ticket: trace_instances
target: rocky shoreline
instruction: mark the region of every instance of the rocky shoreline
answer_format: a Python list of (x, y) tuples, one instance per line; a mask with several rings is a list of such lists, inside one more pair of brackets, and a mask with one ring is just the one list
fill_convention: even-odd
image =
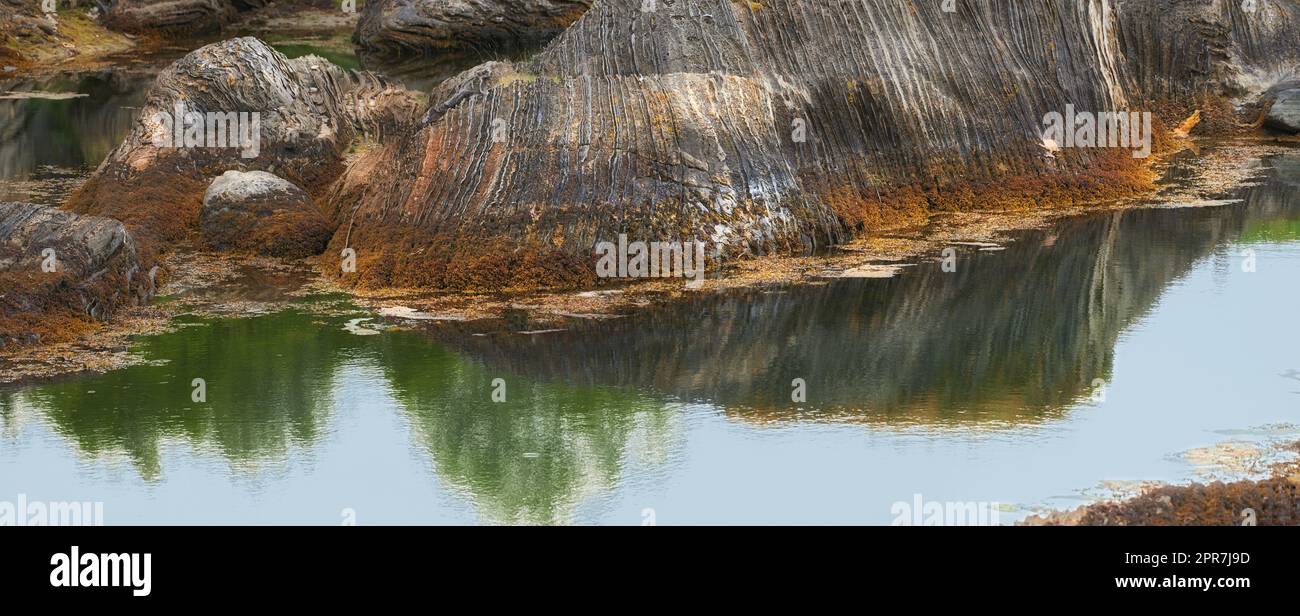
[[(1195, 23), (1233, 24), (1229, 29), (1186, 28), (1133, 5), (1111, 13), (1086, 3), (1072, 12), (986, 14), (975, 39), (957, 27), (981, 16), (938, 13), (922, 24), (881, 5), (881, 28), (866, 39), (919, 34), (975, 50), (1033, 35), (1088, 52), (1069, 60), (1078, 79), (1067, 87), (1033, 81), (1035, 73), (1008, 73), (968, 63), (959, 73), (936, 58), (909, 61), (908, 70), (947, 75), (947, 99), (912, 105), (924, 91), (870, 53), (815, 66), (851, 35), (826, 11), (799, 0), (751, 6), (690, 0), (647, 13), (628, 0), (529, 4), (524, 13), (576, 20), (532, 60), (484, 63), (420, 94), (372, 72), (346, 70), (315, 56), (289, 59), (256, 38), (235, 38), (201, 47), (160, 72), (131, 133), (64, 205), (69, 212), (119, 221), (137, 248), (134, 267), (165, 280), (159, 258), (183, 242), (238, 254), (310, 258), (334, 283), (372, 297), (438, 296), (416, 310), (466, 313), (521, 303), (516, 299), (481, 301), (485, 296), (547, 296), (539, 305), (565, 306), (577, 292), (599, 289), (590, 246), (620, 233), (647, 240), (694, 240), (714, 245), (715, 287), (837, 268), (855, 275), (883, 275), (894, 261), (922, 256), (943, 235), (976, 242), (969, 230), (899, 238), (898, 229), (914, 228), (976, 212), (1011, 212), (1009, 228), (1032, 225), (1032, 219), (1151, 196), (1162, 159), (1239, 134), (1263, 141), (1292, 139), (1294, 84), (1280, 77), (1296, 65), (1293, 25), (1300, 12), (1278, 5), (1252, 13), (1196, 0), (1163, 0), (1166, 9)], [(1137, 159), (1121, 149), (1045, 149), (1024, 111), (1065, 108), (1066, 104), (1113, 110), (1141, 101), (1157, 111), (1151, 158)], [(234, 21), (320, 13), (317, 4), (179, 0), (145, 13), (138, 2), (114, 2), (103, 24), (168, 36), (222, 29)], [(189, 145), (180, 127), (191, 115), (257, 136), (256, 143)], [(367, 3), (356, 34), (363, 47), (377, 36), (374, 23), (382, 16), (415, 21), (416, 3)], [(1128, 34), (1164, 33), (1162, 57), (1226, 44), (1233, 54), (1152, 64), (1147, 41)], [(963, 108), (950, 96), (978, 97), (1009, 85), (1037, 94), (990, 108)], [(650, 282), (631, 293), (597, 293), (597, 305), (639, 304), (638, 296), (672, 296), (680, 285)], [(225, 188), (234, 197), (211, 207), (218, 182), (254, 178), (283, 188), (274, 192)], [(612, 19), (657, 35), (605, 45), (599, 28)], [(780, 48), (782, 31), (808, 32), (802, 56)], [(15, 235), (3, 238), (20, 253), (38, 248)], [(690, 28), (702, 28), (718, 48), (704, 50)], [(47, 308), (65, 312), (75, 307), (51, 293)], [(509, 36), (546, 29), (525, 19)], [(455, 35), (411, 26), (408, 31), (435, 38)], [(888, 85), (915, 89), (912, 98), (892, 95)], [(13, 341), (39, 339), (43, 331), (8, 336)], [(98, 308), (88, 320), (111, 318), (112, 308)], [(484, 21), (459, 12), (467, 29)], [(833, 247), (830, 265), (817, 259)], [(425, 11), (419, 19), (448, 21)], [(122, 304), (99, 297), (97, 307)], [(442, 45), (402, 44), (408, 50)], [(43, 305), (28, 295), (22, 306)]]
[[(1248, 177), (1242, 162), (1297, 143), (1300, 113), (1300, 6), (1265, 1), (1258, 10), (1205, 0), (1130, 2), (1045, 0), (945, 13), (935, 6), (861, 0), (845, 10), (806, 0), (680, 0), (647, 12), (640, 0), (595, 0), (484, 3), (374, 0), (355, 18), (358, 47), (372, 56), (411, 61), (436, 53), (511, 52), (548, 42), (537, 54), (482, 63), (421, 92), (376, 72), (345, 69), (314, 55), (291, 59), (256, 37), (230, 38), (195, 49), (160, 72), (129, 134), (61, 208), (0, 203), (0, 355), (32, 359), (0, 370), (0, 383), (120, 367), (129, 335), (159, 330), (177, 310), (213, 310), (211, 301), (150, 307), (154, 294), (224, 285), (222, 267), (296, 273), (292, 293), (339, 289), (397, 321), (486, 319), (522, 309), (539, 321), (608, 316), (697, 293), (771, 284), (812, 284), (831, 277), (885, 277), (956, 242), (1002, 243), (1006, 233), (1075, 213), (1215, 197)], [(223, 0), (127, 1), (63, 12), (53, 22), (26, 3), (0, 0), (0, 61), (5, 77), (95, 63), (106, 56), (192, 35), (222, 33), (242, 22), (324, 13), (332, 3)], [(1227, 523), (1242, 502), (1295, 503), (1295, 481), (1283, 479), (1157, 490), (1122, 504), (1095, 505), (1050, 523)], [(701, 241), (720, 248), (709, 264), (716, 275), (693, 287), (679, 281), (603, 282), (596, 273), (591, 246), (622, 234), (642, 239)], [(1040, 117), (1066, 110), (1150, 112), (1150, 158), (1133, 157), (1136, 148), (1075, 148), (1043, 138)], [(233, 124), (254, 142), (191, 145), (183, 129), (190, 115)], [(1183, 152), (1205, 149), (1194, 181), (1161, 185), (1159, 173)], [(1261, 523), (1288, 523), (1284, 509), (1261, 507)]]

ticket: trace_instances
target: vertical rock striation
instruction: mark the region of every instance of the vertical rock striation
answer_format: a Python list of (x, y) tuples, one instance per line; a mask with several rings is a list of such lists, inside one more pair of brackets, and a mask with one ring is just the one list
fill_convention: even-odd
[(1292, 1), (1264, 0), (1248, 15), (1235, 3), (1210, 0), (1052, 0), (956, 2), (956, 12), (944, 12), (943, 3), (890, 0), (657, 0), (598, 0), (584, 16), (529, 62), (484, 64), (436, 88), (420, 129), (386, 145), (340, 182), (333, 207), (341, 229), (330, 249), (355, 247), (361, 256), (363, 284), (490, 288), (590, 283), (591, 246), (625, 232), (636, 239), (696, 239), (724, 246), (728, 255), (811, 249), (936, 210), (1002, 206), (1041, 206), (1134, 191), (1150, 182), (1145, 164), (1126, 149), (1068, 149), (1047, 157), (1042, 140), (1044, 114), (1072, 109), (1093, 112), (1154, 110), (1196, 95), (1230, 95), (1251, 78), (1265, 81), (1295, 69), (1299, 16)]
[(586, 11), (592, 0), (368, 0), (362, 9), (354, 39), (370, 55), (387, 58), (453, 51), (509, 51), (543, 43), (561, 32)]

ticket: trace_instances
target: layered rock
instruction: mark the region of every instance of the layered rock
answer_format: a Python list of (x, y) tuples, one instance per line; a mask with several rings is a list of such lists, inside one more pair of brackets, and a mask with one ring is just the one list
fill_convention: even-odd
[(1132, 193), (1151, 181), (1145, 162), (1125, 148), (1070, 148), (1045, 157), (1044, 118), (1047, 113), (1167, 110), (1155, 123), (1176, 124), (1206, 97), (1232, 95), (1253, 80), (1265, 82), (1297, 67), (1300, 7), (1290, 2), (1263, 0), (1249, 14), (1240, 3), (1208, 0), (1035, 0), (1024, 2), (958, 3), (951, 13), (938, 2), (770, 0), (660, 0), (602, 0), (528, 63), (486, 65), (435, 88), (422, 127), (374, 152), (341, 181), (332, 208), (346, 234), (337, 234), (330, 249), (357, 248), (362, 284), (473, 287), (591, 283), (591, 247), (624, 232), (636, 239), (700, 240), (724, 246), (728, 255), (823, 247), (898, 221), (917, 220), (936, 210), (999, 206), (1030, 207)]
[(1292, 134), (1300, 133), (1300, 89), (1289, 89), (1279, 93), (1266, 115), (1265, 124), (1272, 129)]
[(378, 140), (414, 121), (418, 108), (415, 95), (372, 74), (345, 70), (313, 55), (291, 60), (254, 38), (238, 38), (207, 46), (182, 58), (159, 75), (128, 138), (112, 151), (84, 186), (71, 198), (68, 206), (78, 212), (111, 216), (125, 222), (142, 242), (173, 241), (197, 228), (202, 199), (213, 180), (229, 170), (260, 170), (274, 173), (303, 188), (315, 198), (321, 196), (342, 169), (342, 160), (354, 146)]
[[(267, 0), (111, 0), (103, 20), (108, 27), (123, 32), (169, 36), (213, 33), (221, 30), (235, 20), (243, 12), (262, 8), (268, 5)], [(328, 9), (332, 3), (328, 0), (281, 0), (280, 5), (309, 6)]]
[(134, 239), (121, 222), (102, 217), (81, 216), (50, 207), (21, 203), (0, 203), (0, 337), (6, 344), (34, 342), (67, 333), (66, 325), (84, 317), (99, 320), (111, 317), (119, 308), (146, 302), (154, 292), (154, 272), (147, 259), (143, 261)]
[(329, 240), (333, 230), (328, 221), (314, 205), (305, 191), (293, 184), (272, 174), (261, 171), (246, 172), (228, 171), (214, 181), (205, 194), (200, 219), (200, 227), (206, 245), (217, 250), (252, 252), (261, 255), (283, 257), (304, 257), (320, 253)]
[(541, 43), (553, 38), (581, 16), (592, 5), (592, 0), (369, 0), (363, 7), (355, 36), (355, 41), (370, 53), (389, 58), (412, 54), (444, 53), (450, 51), (509, 51)]
[(209, 33), (218, 31), (234, 17), (236, 12), (234, 4), (228, 0), (115, 0), (104, 17), (104, 23), (110, 28), (128, 33), (185, 34)]

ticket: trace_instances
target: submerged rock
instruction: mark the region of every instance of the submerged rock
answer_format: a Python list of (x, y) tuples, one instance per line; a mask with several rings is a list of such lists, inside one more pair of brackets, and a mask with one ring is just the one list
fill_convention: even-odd
[(99, 321), (112, 316), (120, 307), (145, 303), (154, 293), (153, 269), (146, 270), (134, 239), (122, 223), (108, 218), (78, 215), (54, 208), (24, 203), (0, 203), (0, 338), (13, 338), (18, 342), (31, 342), (68, 333), (60, 330), (71, 320), (86, 316)]
[(1278, 93), (1275, 101), (1269, 110), (1265, 118), (1265, 125), (1272, 129), (1290, 133), (1300, 133), (1300, 89), (1290, 89)]
[(263, 171), (242, 172), (228, 171), (214, 181), (205, 194), (200, 219), (200, 227), (206, 244), (213, 249), (252, 252), (266, 256), (301, 257), (319, 254), (329, 240), (332, 230), (328, 221), (314, 205), (305, 191), (288, 181)]
[(418, 112), (417, 95), (372, 74), (346, 70), (313, 55), (290, 60), (255, 38), (237, 38), (209, 45), (187, 55), (162, 72), (151, 89), (129, 137), (111, 152), (83, 187), (70, 198), (69, 207), (81, 213), (107, 215), (124, 221), (142, 243), (177, 240), (196, 227), (203, 197), (214, 179), (230, 170), (264, 170), (281, 176), (319, 199), (343, 168), (342, 161), (354, 144), (377, 141), (415, 121)]
[[(593, 245), (625, 233), (633, 240), (696, 240), (723, 247), (727, 255), (808, 250), (941, 210), (1062, 203), (1127, 194), (1149, 187), (1151, 175), (1142, 153), (1158, 147), (1160, 125), (1175, 126), (1205, 101), (1235, 95), (1297, 68), (1300, 45), (1300, 5), (1265, 1), (1248, 13), (1240, 3), (1208, 0), (1027, 0), (1023, 2), (957, 3), (957, 12), (944, 12), (940, 2), (769, 0), (760, 2), (603, 0), (529, 62), (485, 65), (435, 88), (421, 127), (368, 154), (341, 180), (330, 208), (349, 233), (336, 235), (330, 250), (357, 249), (361, 284), (469, 287), (589, 283)], [(1152, 120), (1149, 142), (1102, 148), (1062, 147), (1045, 157), (1043, 130), (1047, 113), (1134, 111), (1167, 110)]]
[(479, 53), (489, 50), (507, 51), (541, 43), (553, 38), (581, 16), (593, 4), (591, 0), (369, 0), (363, 8), (354, 38), (368, 52), (382, 56), (393, 57), (409, 54), (443, 53), (457, 50), (472, 50)]

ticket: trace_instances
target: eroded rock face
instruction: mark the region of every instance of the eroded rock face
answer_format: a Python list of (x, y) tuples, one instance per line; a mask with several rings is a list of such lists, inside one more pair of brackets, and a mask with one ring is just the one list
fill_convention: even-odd
[(1290, 89), (1278, 93), (1275, 101), (1266, 115), (1265, 122), (1268, 127), (1275, 130), (1293, 134), (1300, 133), (1300, 89)]
[(154, 269), (142, 260), (134, 239), (121, 222), (102, 217), (82, 216), (50, 207), (21, 203), (0, 203), (0, 331), (0, 338), (13, 338), (12, 342), (35, 342), (42, 335), (58, 335), (61, 318), (85, 316), (98, 320), (106, 319), (122, 307), (147, 302), (154, 292)]
[(362, 284), (497, 287), (538, 281), (589, 282), (592, 274), (574, 263), (590, 263), (592, 246), (625, 233), (638, 240), (695, 240), (723, 246), (728, 255), (794, 250), (835, 243), (889, 224), (919, 219), (936, 210), (1056, 203), (1131, 193), (1149, 185), (1149, 170), (1130, 148), (1070, 148), (1048, 158), (1042, 145), (1045, 113), (1171, 110), (1153, 124), (1176, 125), (1207, 96), (1226, 96), (1295, 69), (1300, 48), (1300, 4), (1263, 0), (1248, 14), (1240, 3), (1209, 0), (1042, 0), (966, 3), (947, 14), (939, 2), (772, 0), (660, 0), (650, 12), (641, 0), (602, 0), (531, 61), (483, 66), (435, 88), (421, 128), (372, 153), (341, 180), (331, 209), (350, 233), (336, 235), (331, 250), (357, 248)]
[(263, 171), (240, 172), (228, 171), (215, 180), (205, 194), (200, 219), (200, 227), (205, 242), (211, 249), (250, 252), (267, 256), (288, 257), (303, 257), (319, 254), (329, 240), (333, 230), (328, 221), (314, 205), (305, 191), (284, 179)]
[(209, 33), (218, 31), (236, 15), (235, 5), (229, 0), (115, 0), (104, 18), (105, 25), (113, 29), (129, 33), (188, 34)]
[(355, 37), (356, 42), (368, 51), (388, 58), (409, 54), (442, 53), (459, 50), (494, 51), (508, 51), (541, 43), (553, 38), (581, 16), (592, 5), (592, 0), (369, 0), (362, 10)]
[(341, 171), (343, 157), (355, 143), (377, 141), (415, 121), (418, 111), (416, 95), (372, 74), (345, 70), (313, 55), (290, 60), (255, 38), (237, 38), (206, 46), (187, 55), (159, 75), (129, 137), (112, 151), (84, 186), (70, 199), (69, 207), (77, 212), (109, 216), (124, 221), (142, 243), (175, 241), (197, 226), (203, 196), (214, 179), (230, 170), (261, 170), (276, 173), (318, 198)]

